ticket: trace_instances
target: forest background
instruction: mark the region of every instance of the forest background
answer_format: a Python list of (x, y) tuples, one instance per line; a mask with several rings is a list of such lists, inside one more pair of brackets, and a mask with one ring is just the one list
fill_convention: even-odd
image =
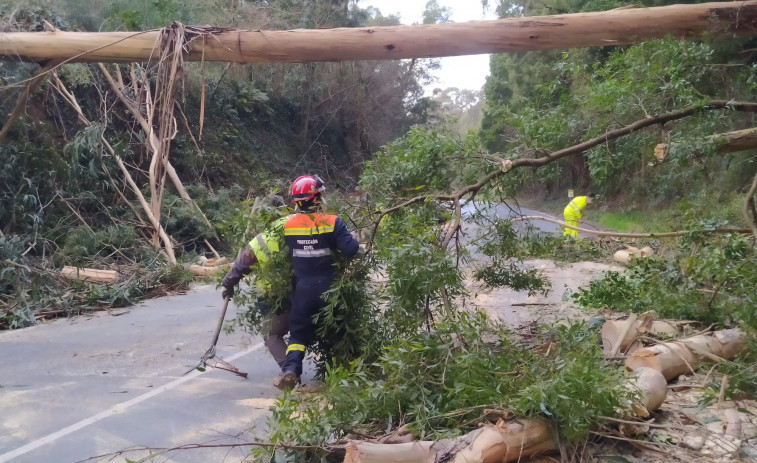
[[(129, 304), (140, 298), (185, 286), (192, 278), (181, 266), (213, 251), (232, 256), (260, 223), (248, 215), (254, 197), (285, 191), (294, 176), (318, 172), (336, 193), (333, 208), (348, 212), (361, 207), (375, 211), (352, 217), (354, 226), (367, 229), (376, 210), (389, 217), (375, 235), (375, 260), (353, 267), (347, 276), (360, 276), (380, 266), (392, 282), (380, 301), (369, 297), (369, 289), (348, 279), (338, 282), (334, 296), (355, 310), (350, 333), (341, 344), (320, 346), (350, 368), (335, 371), (334, 378), (365, 378), (364, 367), (349, 363), (360, 357), (367, 365), (382, 358), (405, 369), (416, 362), (412, 338), (436, 320), (439, 356), (461, 348), (444, 337), (452, 330), (465, 340), (492, 329), (481, 320), (454, 313), (452, 301), (465, 296), (459, 250), (448, 252), (457, 239), (440, 226), (455, 218), (456, 203), (428, 201), (471, 185), (508, 160), (539, 157), (656, 115), (687, 109), (687, 116), (650, 126), (530, 170), (520, 169), (491, 179), (471, 193), (481, 199), (512, 202), (515, 197), (559, 212), (569, 190), (598, 192), (602, 201), (590, 216), (608, 226), (651, 232), (753, 226), (757, 218), (752, 201), (757, 164), (755, 150), (728, 151), (726, 133), (756, 127), (754, 111), (739, 103), (755, 101), (757, 38), (709, 38), (701, 41), (657, 40), (630, 46), (494, 55), (483, 94), (448, 88), (424, 97), (434, 60), (372, 61), (306, 64), (184, 63), (175, 138), (170, 143), (170, 160), (193, 202), (168, 189), (162, 199), (160, 223), (174, 242), (179, 264), (168, 265), (118, 170), (120, 157), (149, 199), (146, 176), (150, 161), (142, 132), (98, 65), (65, 64), (27, 96), (22, 117), (3, 127), (0, 164), (0, 329), (20, 328), (45, 317)], [(673, 243), (656, 243), (665, 258), (642, 263), (628, 274), (614, 274), (574, 297), (580, 305), (638, 312), (653, 305), (665, 316), (692, 319), (720, 327), (757, 326), (754, 236), (691, 234)], [(256, 30), (397, 25), (398, 20), (353, 0), (183, 1), (47, 1), (0, 4), (0, 24), (4, 31), (42, 31), (48, 23), (61, 30), (145, 30), (179, 22)], [(515, 235), (510, 222), (499, 222), (482, 248), (494, 264), (475, 272), (485, 284), (538, 292), (549, 290), (538, 273), (516, 265), (533, 256), (568, 259), (595, 258), (607, 252), (607, 243)], [(610, 369), (589, 382), (579, 375), (538, 390), (518, 383), (523, 394), (507, 407), (525, 415), (548, 412), (577, 438), (617, 404)], [(597, 11), (628, 6), (627, 2), (608, 0), (482, 1), (505, 17)], [(40, 69), (35, 63), (0, 62), (1, 112), (10, 115), (26, 81)], [(495, 399), (469, 393), (464, 400), (405, 406), (430, 436), (444, 423), (450, 406), (460, 410)], [(57, 273), (62, 265), (117, 268), (128, 277), (111, 287), (65, 280)], [(307, 437), (287, 426), (286, 413), (279, 416), (281, 442), (323, 443), (320, 439), (350, 425), (322, 419)], [(559, 337), (578, 370), (595, 361), (586, 340), (572, 329), (543, 335)], [(576, 415), (554, 389), (601, 390), (600, 404)], [(733, 393), (753, 392), (757, 370), (749, 358), (732, 384)], [(354, 405), (343, 390), (343, 403), (370, 422), (377, 410), (366, 400)], [(449, 11), (430, 0), (423, 23), (447, 22)], [(151, 71), (148, 65), (121, 68), (128, 81)], [(345, 327), (345, 314), (330, 313), (321, 323)], [(418, 398), (385, 389), (379, 395), (411, 403)], [(388, 304), (387, 318), (375, 325), (375, 304)], [(471, 340), (476, 360), (485, 358), (489, 348)], [(85, 124), (64, 95), (73, 95), (89, 123)], [(537, 377), (550, 378), (557, 368), (550, 362)], [(381, 333), (364, 333), (359, 326), (383, 326)], [(634, 5), (658, 6), (681, 2), (645, 1)], [(533, 364), (524, 350), (512, 357)], [(439, 373), (428, 369), (419, 384)], [(381, 351), (404, 340), (411, 344)], [(488, 365), (482, 370), (514, 368)]]

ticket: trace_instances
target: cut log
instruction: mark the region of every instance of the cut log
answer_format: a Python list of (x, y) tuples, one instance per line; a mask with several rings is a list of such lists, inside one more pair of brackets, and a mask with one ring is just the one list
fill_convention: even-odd
[[(703, 140), (707, 143), (717, 143), (716, 154), (725, 154), (757, 148), (757, 127), (708, 136)], [(676, 144), (659, 143), (654, 149), (654, 155), (657, 161), (653, 165), (659, 164), (665, 159), (671, 148), (675, 150)], [(701, 154), (702, 148), (693, 149)]]
[(198, 260), (199, 260), (201, 266), (205, 267), (214, 266), (220, 266), (228, 264), (228, 260), (226, 257), (212, 258), (208, 258), (204, 256), (200, 256)]
[(747, 347), (746, 335), (738, 329), (730, 329), (696, 336), (676, 341), (667, 342), (641, 349), (630, 355), (625, 362), (625, 369), (632, 370), (642, 367), (649, 367), (660, 371), (666, 380), (670, 381), (682, 374), (693, 372), (694, 368), (707, 361), (719, 361), (732, 359)]
[(614, 255), (614, 260), (625, 265), (629, 265), (635, 263), (638, 259), (648, 257), (653, 255), (655, 250), (648, 246), (640, 249), (633, 247), (628, 247), (624, 250), (617, 251)]
[(666, 399), (668, 390), (668, 385), (667, 381), (661, 372), (652, 368), (644, 367), (640, 367), (632, 371), (629, 384), (640, 392), (640, 402), (633, 407), (635, 414), (640, 417), (645, 418), (649, 416), (649, 412), (657, 410)]
[(95, 283), (114, 284), (118, 277), (118, 273), (113, 270), (101, 270), (97, 269), (81, 268), (70, 266), (64, 266), (61, 271), (61, 276), (72, 279)]
[[(754, 35), (757, 30), (757, 1), (744, 1), (673, 5), (661, 7), (618, 9), (608, 11), (458, 23), (360, 28), (316, 29), (285, 31), (250, 31), (205, 27), (187, 27), (186, 61), (221, 61), (245, 63), (264, 62), (282, 62), (299, 63), (325, 61), (388, 60), (590, 47), (633, 44), (647, 40), (668, 37), (683, 39), (745, 35)], [(68, 62), (124, 62), (147, 61), (159, 55), (155, 48), (160, 42), (162, 30), (134, 32), (68, 32), (55, 30), (44, 32), (13, 32), (0, 34), (0, 53), (4, 59), (42, 62), (52, 59), (64, 59)]]
[[(679, 334), (678, 328), (674, 325), (664, 321), (654, 320), (654, 315), (642, 314), (639, 320), (632, 319), (633, 316), (625, 320), (611, 320), (604, 323), (601, 330), (601, 335), (603, 346), (603, 355), (607, 357), (613, 357), (619, 352), (629, 354), (643, 347), (641, 343), (635, 342), (636, 338), (641, 334), (648, 333), (658, 336), (670, 337)], [(624, 331), (628, 328), (628, 330), (624, 336)], [(632, 322), (633, 326), (629, 327)]]
[(227, 271), (230, 265), (210, 266), (203, 266), (195, 264), (192, 264), (187, 267), (188, 271), (194, 275), (199, 276), (207, 277), (208, 276), (217, 276)]
[(353, 441), (348, 444), (344, 463), (425, 463), (435, 461), (445, 461), (457, 463), (492, 463), (517, 461), (534, 455), (553, 451), (557, 449), (547, 422), (543, 420), (531, 419), (511, 422), (499, 421), (496, 425), (488, 424), (454, 440), (432, 441), (419, 441), (401, 444), (382, 444)]

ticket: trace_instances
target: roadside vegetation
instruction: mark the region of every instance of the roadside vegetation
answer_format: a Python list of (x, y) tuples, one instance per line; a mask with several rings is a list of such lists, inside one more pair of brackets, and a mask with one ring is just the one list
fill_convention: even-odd
[[(689, 42), (667, 39), (632, 46), (493, 56), (483, 104), (475, 95), (449, 90), (422, 97), (434, 60), (305, 65), (185, 64), (185, 90), (170, 159), (181, 182), (157, 184), (146, 175), (153, 155), (126, 91), (111, 82), (118, 74), (134, 88), (151, 88), (159, 71), (145, 66), (63, 65), (30, 96), (24, 114), (12, 123), (0, 147), (0, 329), (23, 328), (43, 318), (130, 304), (141, 298), (185, 289), (192, 279), (184, 266), (215, 251), (230, 257), (280, 213), (256, 206), (255, 198), (284, 191), (297, 174), (318, 173), (329, 183), (329, 207), (361, 232), (367, 252), (343, 266), (318, 321), (320, 340), (312, 351), (323, 385), (313, 394), (286, 393), (277, 400), (270, 423), (271, 446), (254, 451), (256, 459), (271, 461), (323, 461), (348, 438), (371, 438), (404, 429), (421, 439), (435, 440), (462, 435), (483, 422), (512, 417), (548, 418), (558, 441), (578, 453), (595, 436), (611, 428), (607, 416), (625, 416), (635, 398), (617, 361), (602, 357), (598, 327), (588, 323), (543, 325), (517, 331), (477, 312), (468, 282), (484, 289), (505, 287), (535, 295), (560, 290), (527, 261), (536, 257), (564, 263), (606, 259), (626, 244), (652, 244), (657, 255), (577, 289), (569, 299), (586, 310), (630, 314), (653, 310), (662, 318), (691, 321), (700, 329), (737, 327), (752, 335), (757, 331), (757, 213), (753, 201), (757, 184), (757, 150), (724, 151), (726, 137), (709, 137), (755, 126), (757, 38)], [(135, 8), (128, 2), (96, 2), (84, 12), (73, 0), (31, 5), (0, 4), (0, 22), (7, 30), (42, 30), (44, 20), (66, 30), (140, 30), (180, 22), (244, 28), (348, 27), (396, 24), (399, 19), (350, 1), (234, 2), (220, 11), (190, 2), (159, 0)], [(585, 217), (590, 224), (619, 231), (640, 232), (742, 228), (748, 233), (710, 234), (692, 232), (665, 240), (572, 239), (540, 233), (519, 220), (498, 220), (486, 213), (486, 204), (517, 204), (516, 197), (560, 217), (568, 189), (602, 195)], [(757, 350), (752, 346), (741, 358), (719, 364), (706, 385), (716, 394), (724, 374), (731, 378), (723, 395), (755, 397)], [(621, 1), (515, 2), (485, 2), (503, 17), (602, 10), (628, 5)], [(3, 114), (11, 113), (18, 93), (17, 85), (38, 71), (28, 63), (5, 62), (0, 69)], [(112, 286), (62, 280), (58, 272), (63, 265), (118, 269), (122, 279)], [(288, 298), (292, 274), (285, 260), (260, 271), (275, 271), (273, 297)], [(236, 296), (251, 308), (237, 323), (254, 330), (262, 328), (253, 292)], [(427, 22), (444, 21), (445, 9), (429, 1)], [(480, 131), (470, 129), (484, 107)], [(645, 126), (621, 132), (635, 122)]]

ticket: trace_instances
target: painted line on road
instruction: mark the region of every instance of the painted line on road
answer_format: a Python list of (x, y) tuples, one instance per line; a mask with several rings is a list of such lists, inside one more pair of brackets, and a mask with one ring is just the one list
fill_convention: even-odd
[[(207, 372), (202, 372), (195, 370), (188, 374), (177, 379), (154, 390), (129, 400), (115, 405), (106, 410), (41, 438), (35, 440), (23, 446), (4, 454), (0, 454), (0, 463), (8, 462), (15, 458), (81, 429), (92, 424), (125, 411), (132, 406), (151, 398), (161, 393), (172, 389), (182, 384)], [(263, 341), (243, 351), (237, 353), (226, 359), (228, 361), (232, 361), (247, 354), (260, 349), (264, 346)]]

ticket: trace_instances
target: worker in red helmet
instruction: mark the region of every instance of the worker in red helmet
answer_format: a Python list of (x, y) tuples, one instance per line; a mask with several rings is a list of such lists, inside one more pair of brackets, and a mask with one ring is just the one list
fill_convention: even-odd
[(316, 328), (312, 317), (327, 305), (323, 295), (330, 287), (334, 279), (335, 265), (332, 253), (337, 252), (346, 257), (354, 256), (360, 247), (355, 234), (350, 232), (343, 221), (335, 215), (325, 214), (321, 210), (323, 204), (322, 193), (325, 189), (324, 182), (317, 176), (300, 176), (293, 183), (291, 189), (292, 200), (296, 205), (295, 214), (284, 223), (284, 239), (290, 251), (295, 278), (295, 286), (293, 291), (289, 321), (289, 341), (281, 373), (273, 384), (280, 389), (290, 389), (299, 383), (306, 348), (314, 342), (316, 337)]
[[(283, 225), (291, 215), (280, 217), (273, 222), (261, 233), (255, 236), (244, 249), (240, 251), (235, 261), (223, 279), (222, 284), (223, 288), (222, 295), (223, 299), (232, 298), (235, 292), (235, 288), (242, 278), (250, 274), (254, 265), (268, 268), (268, 273), (278, 270), (275, 263), (278, 255), (284, 256)], [(271, 290), (272, 283), (258, 274), (255, 280), (257, 299), (257, 308), (262, 316), (261, 333), (264, 337), (264, 342), (270, 353), (281, 368), (286, 358), (286, 344), (284, 337), (288, 331), (288, 319), (290, 303), (289, 299), (281, 300), (272, 297)], [(286, 211), (286, 205), (282, 197), (277, 195), (270, 195), (268, 201), (268, 207), (281, 213)]]

